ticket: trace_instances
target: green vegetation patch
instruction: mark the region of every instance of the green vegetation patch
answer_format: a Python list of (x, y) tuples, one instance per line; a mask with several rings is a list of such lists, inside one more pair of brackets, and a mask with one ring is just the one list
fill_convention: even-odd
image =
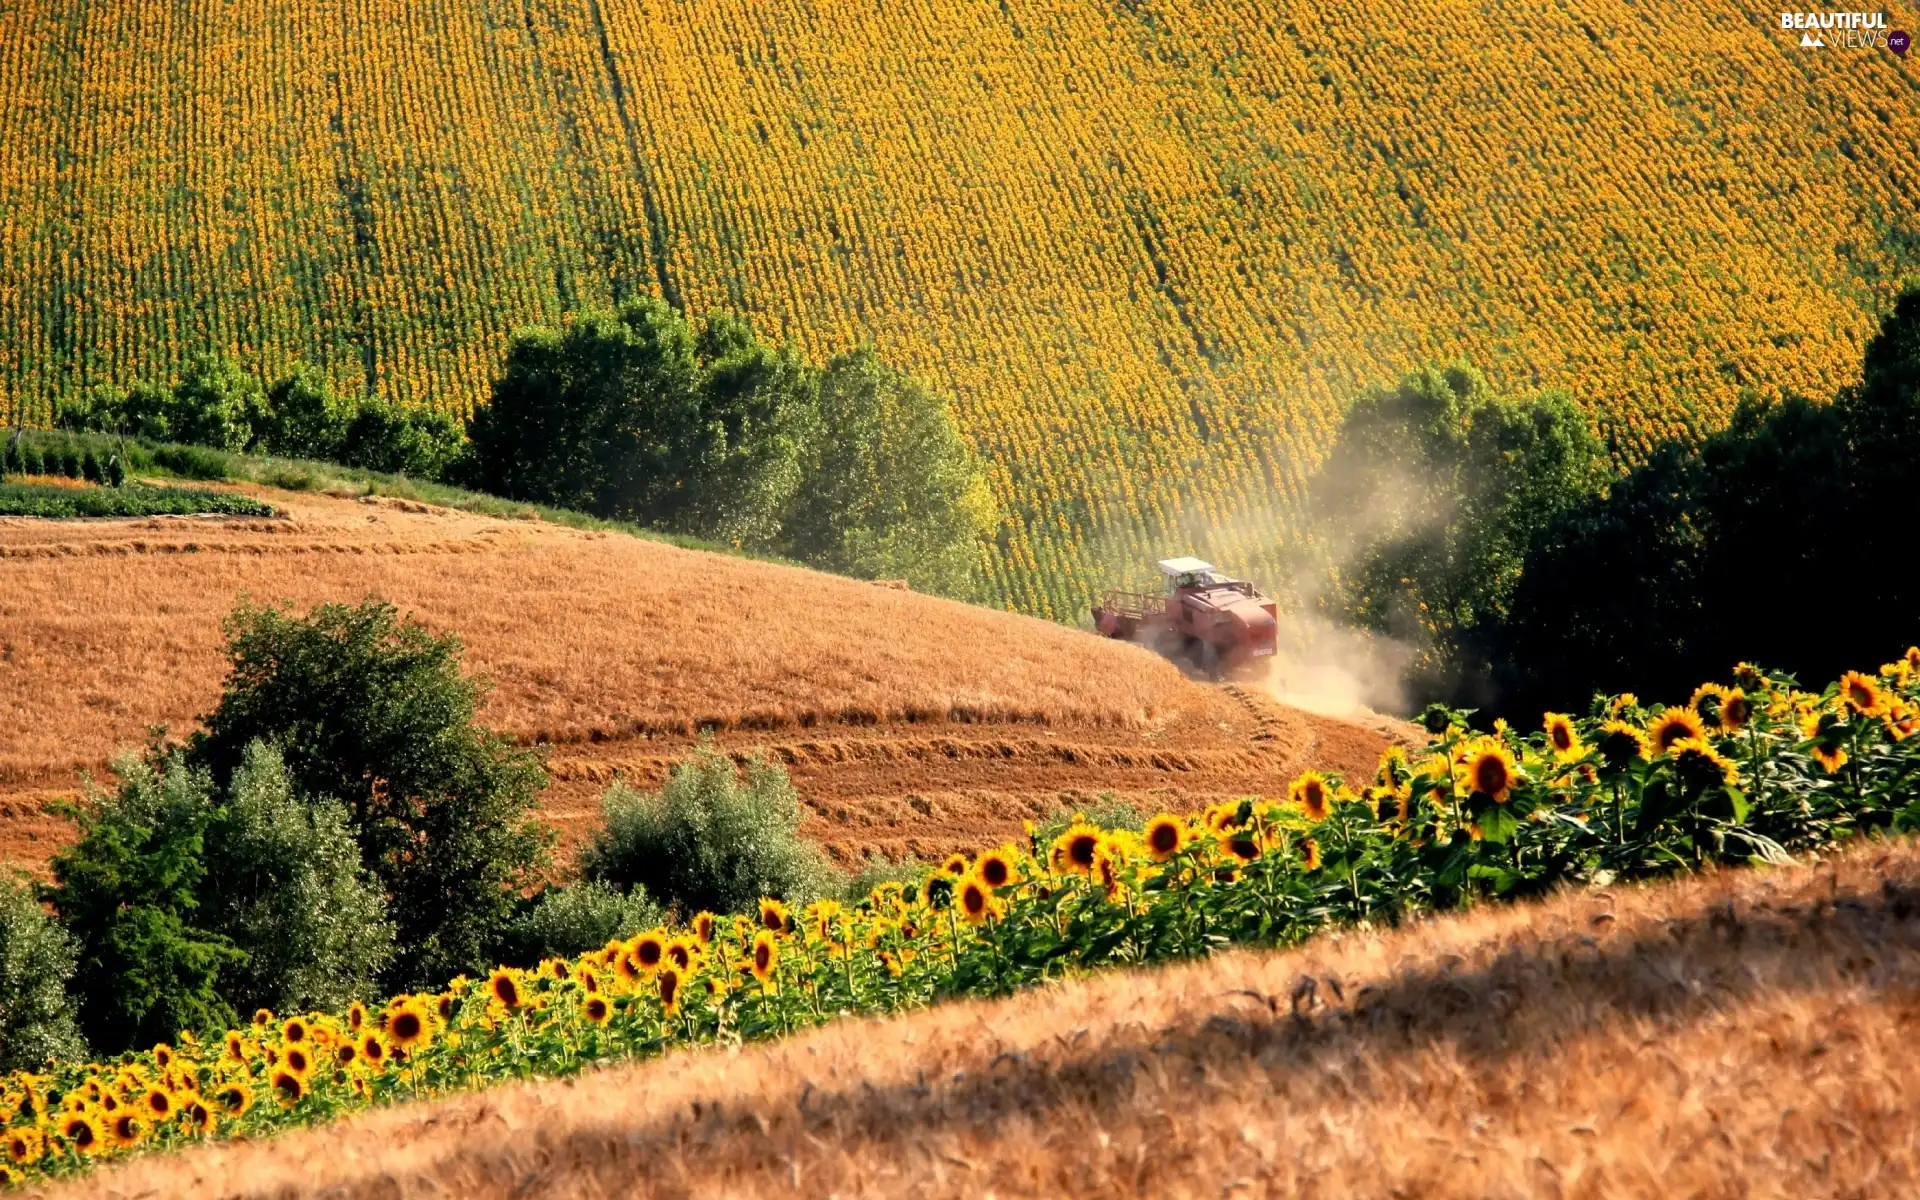
[(0, 516), (22, 516), (60, 519), (176, 515), (215, 515), (265, 517), (281, 515), (274, 507), (246, 496), (211, 490), (168, 487), (135, 486), (124, 488), (68, 487), (9, 483), (0, 483)]

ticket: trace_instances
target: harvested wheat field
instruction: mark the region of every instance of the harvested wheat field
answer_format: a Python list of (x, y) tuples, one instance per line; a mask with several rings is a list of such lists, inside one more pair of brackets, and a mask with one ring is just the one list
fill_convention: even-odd
[(680, 1055), (562, 1083), (531, 1084), (380, 1113), (258, 1144), (232, 1144), (134, 1161), (49, 1195), (270, 1197), (836, 1195), (1276, 1195), (1432, 1197), (1704, 1197), (1909, 1196), (1920, 1186), (1920, 847), (1870, 843), (1813, 868), (1732, 871), (1644, 887), (1584, 892), (1425, 923), (1399, 932), (1333, 934), (1290, 952), (1245, 954), (1160, 971), (1099, 976), (1001, 1002), (959, 1003), (889, 1021), (850, 1021), (773, 1045)]
[(466, 642), (466, 664), (494, 683), (483, 719), (518, 739), (553, 744), (547, 816), (567, 835), (597, 818), (597, 795), (616, 774), (650, 784), (709, 726), (732, 751), (760, 750), (790, 765), (810, 812), (808, 831), (844, 863), (873, 851), (930, 856), (1004, 836), (1026, 818), (1107, 790), (1152, 806), (1189, 807), (1223, 796), (1276, 790), (1306, 765), (1370, 770), (1386, 735), (1379, 729), (1286, 709), (1248, 691), (1201, 685), (1150, 653), (1042, 621), (787, 566), (677, 548), (619, 534), (492, 518), (387, 498), (360, 499), (248, 489), (288, 512), (284, 519), (168, 518), (131, 521), (0, 521), (0, 857), (37, 865), (68, 836), (66, 823), (43, 812), (45, 801), (73, 793), (82, 772), (103, 774), (118, 749), (138, 746), (156, 722), (183, 734), (216, 700), (224, 670), (219, 623), (241, 598), (300, 605), (380, 596)]

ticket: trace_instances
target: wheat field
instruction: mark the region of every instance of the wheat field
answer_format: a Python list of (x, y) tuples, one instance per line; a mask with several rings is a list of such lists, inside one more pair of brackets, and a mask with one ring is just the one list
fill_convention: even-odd
[(401, 1107), (256, 1144), (227, 1144), (132, 1161), (48, 1196), (254, 1198), (468, 1196), (1055, 1196), (1721, 1197), (1908, 1196), (1920, 1187), (1916, 1028), (1920, 1023), (1920, 847), (1872, 842), (1810, 867), (1732, 870), (1660, 884), (1579, 892), (1428, 921), (1400, 931), (1346, 931), (1283, 953), (1242, 953), (1161, 971), (1097, 976), (999, 1002), (958, 1003), (888, 1021), (849, 1021), (764, 1047), (683, 1054), (558, 1083), (519, 1084), (438, 1103)]
[(157, 723), (182, 737), (217, 701), (224, 670), (220, 621), (244, 598), (263, 604), (389, 599), (436, 631), (463, 639), (466, 666), (492, 682), (481, 720), (521, 741), (552, 746), (545, 816), (570, 840), (598, 820), (597, 797), (616, 776), (651, 786), (710, 728), (733, 754), (762, 753), (790, 768), (808, 806), (805, 830), (845, 864), (869, 854), (936, 856), (1016, 833), (1024, 820), (1113, 792), (1144, 807), (1193, 807), (1232, 795), (1278, 792), (1308, 765), (1369, 772), (1390, 731), (1287, 709), (1248, 691), (1199, 684), (1150, 652), (1039, 620), (778, 564), (682, 549), (628, 535), (473, 515), (388, 497), (361, 499), (247, 488), (287, 512), (284, 518), (57, 522), (0, 518), (0, 859), (36, 866), (70, 834), (45, 804), (76, 791), (82, 772), (104, 778), (115, 752), (138, 748)]
[(696, 312), (732, 307), (817, 357), (863, 340), (954, 396), (965, 428), (989, 461), (1006, 520), (977, 573), (997, 603), (1075, 621), (1095, 589), (1168, 553), (1197, 553), (1254, 575), (1276, 571), (1296, 496), (1348, 398), (1419, 363), (1468, 356), (1504, 387), (1566, 387), (1629, 460), (1661, 438), (1714, 428), (1742, 389), (1823, 395), (1847, 379), (1900, 271), (1920, 268), (1920, 111), (1913, 60), (1875, 49), (1803, 51), (1770, 12), (1717, 0), (1387, 5), (1282, 9), (1245, 0), (251, 0), (20, 0), (0, 11), (0, 405), (42, 419), (62, 392), (171, 375), (195, 350), (226, 350), (269, 377), (302, 359), (349, 388), (463, 412), (483, 400), (511, 329), (626, 295), (661, 294)]

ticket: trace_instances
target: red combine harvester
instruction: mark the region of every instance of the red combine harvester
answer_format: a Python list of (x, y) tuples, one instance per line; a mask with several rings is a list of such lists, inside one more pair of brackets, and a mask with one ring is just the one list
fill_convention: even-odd
[(1092, 612), (1096, 629), (1106, 637), (1142, 642), (1170, 658), (1184, 659), (1213, 678), (1255, 670), (1275, 653), (1276, 603), (1251, 584), (1226, 577), (1209, 564), (1191, 557), (1162, 560), (1157, 565), (1168, 586), (1162, 597), (1114, 590)]

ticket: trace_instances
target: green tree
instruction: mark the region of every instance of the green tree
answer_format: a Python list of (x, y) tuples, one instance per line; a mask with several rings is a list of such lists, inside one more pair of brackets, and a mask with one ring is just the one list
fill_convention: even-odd
[(868, 347), (834, 358), (822, 374), (817, 391), (818, 427), (802, 461), (805, 486), (797, 492), (785, 520), (780, 545), (788, 555), (809, 563), (864, 578), (906, 578), (916, 589), (946, 594), (964, 593), (978, 548), (995, 521), (994, 506), (977, 459), (944, 401), (914, 380), (882, 363)]
[(325, 376), (309, 368), (298, 367), (274, 384), (267, 394), (268, 422), (264, 434), (265, 445), (276, 455), (317, 460), (333, 460), (340, 456), (354, 411), (352, 405), (335, 396)]
[(602, 798), (605, 823), (580, 856), (582, 876), (627, 891), (637, 888), (677, 909), (683, 918), (703, 909), (722, 913), (746, 911), (761, 896), (798, 900), (812, 899), (829, 889), (830, 869), (818, 848), (799, 836), (800, 805), (787, 773), (776, 765), (754, 760), (742, 775), (732, 760), (706, 743), (686, 762), (675, 766), (659, 793), (643, 793), (617, 782)]
[(531, 967), (547, 957), (574, 957), (662, 923), (666, 915), (641, 886), (633, 886), (624, 891), (600, 880), (586, 879), (565, 886), (546, 888), (510, 925), (503, 940), (500, 956), (502, 962)]
[(350, 466), (426, 479), (440, 479), (460, 453), (463, 437), (460, 425), (444, 413), (424, 409), (410, 410), (374, 397), (364, 398), (342, 431), (340, 443), (333, 457)]
[(205, 833), (205, 872), (195, 921), (245, 951), (247, 958), (223, 971), (219, 991), (237, 1013), (267, 1007), (282, 1011), (343, 1008), (349, 1001), (373, 997), (378, 976), (394, 955), (394, 933), (377, 881), (364, 869), (345, 806), (335, 800), (297, 795), (276, 746), (256, 741), (245, 748), (226, 802), (216, 809)]
[(1533, 541), (1552, 520), (1598, 490), (1607, 474), (1601, 445), (1576, 404), (1555, 391), (1517, 398), (1499, 397), (1476, 371), (1464, 365), (1413, 372), (1395, 388), (1365, 394), (1348, 412), (1332, 452), (1313, 482), (1309, 501), (1318, 547), (1330, 562), (1333, 587), (1326, 599), (1344, 621), (1406, 641), (1419, 653), (1408, 682), (1420, 699), (1485, 697), (1484, 669), (1473, 652), (1476, 628), (1502, 621)]
[(256, 431), (268, 425), (267, 399), (258, 381), (225, 357), (201, 353), (192, 358), (172, 392), (170, 408), (170, 436), (175, 440), (232, 451), (246, 450), (257, 441)]
[(174, 1038), (181, 1029), (208, 1030), (230, 1026), (235, 1015), (217, 991), (221, 971), (246, 959), (231, 942), (194, 925), (204, 875), (203, 836), (212, 814), (209, 779), (176, 755), (120, 763), (121, 787), (111, 796), (94, 796), (71, 811), (81, 834), (75, 844), (53, 856), (49, 865), (55, 883), (42, 893), (79, 946), (72, 991), (79, 1003), (80, 1027), (96, 1051), (109, 1054)]
[(67, 986), (76, 966), (75, 946), (66, 931), (47, 914), (29, 881), (0, 878), (0, 1073), (43, 1069), (50, 1061), (76, 1061), (86, 1054), (73, 1017)]
[(231, 667), (219, 705), (190, 743), (192, 761), (226, 787), (256, 739), (279, 746), (293, 790), (308, 797), (333, 797), (345, 804), (365, 863), (380, 883), (397, 928), (398, 951), (382, 982), (396, 988), (436, 986), (455, 973), (483, 968), (514, 908), (514, 895), (534, 881), (552, 836), (531, 814), (546, 777), (533, 751), (517, 747), (474, 723), (482, 685), (460, 670), (458, 638), (435, 635), (382, 601), (321, 605), (304, 618), (279, 609), (243, 605), (227, 621), (227, 653)]

